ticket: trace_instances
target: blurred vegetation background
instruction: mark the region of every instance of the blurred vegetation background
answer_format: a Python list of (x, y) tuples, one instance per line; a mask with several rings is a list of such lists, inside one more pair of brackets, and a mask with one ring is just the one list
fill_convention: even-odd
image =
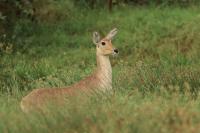
[(63, 28), (64, 32), (69, 35), (79, 32), (85, 32), (85, 26), (89, 26), (85, 23), (90, 23), (92, 28), (87, 27), (89, 31), (94, 28), (92, 27), (94, 24), (94, 20), (89, 20), (92, 22), (84, 22), (80, 23), (84, 16), (88, 12), (93, 11), (104, 10), (108, 13), (112, 11), (115, 7), (115, 11), (120, 10), (121, 7), (130, 6), (133, 8), (144, 6), (153, 6), (156, 8), (171, 6), (175, 6), (185, 8), (200, 4), (199, 0), (75, 0), (77, 1), (71, 0), (1, 0), (0, 5), (0, 42), (1, 40), (0, 55), (2, 55), (5, 51), (20, 52), (27, 52), (28, 49), (34, 45), (31, 44), (43, 46), (48, 45), (54, 41), (50, 41), (52, 40), (37, 43), (33, 42), (34, 40), (29, 37), (40, 34), (45, 34), (45, 28), (52, 27), (48, 30), (53, 30), (58, 27)]
[[(113, 7), (117, 7), (125, 5), (139, 6), (143, 6), (154, 5), (160, 7), (165, 6), (174, 6), (187, 7), (193, 5), (199, 4), (199, 0), (75, 0), (77, 1), (71, 0), (1, 0), (0, 5), (0, 28), (1, 40), (6, 38), (9, 39), (14, 39), (16, 35), (19, 35), (17, 30), (18, 30), (20, 23), (26, 23), (26, 24), (28, 29), (29, 26), (27, 24), (31, 24), (34, 25), (40, 23), (45, 23), (52, 24), (64, 20), (67, 22), (73, 21), (74, 18), (77, 17), (77, 14), (80, 14), (82, 10), (87, 10), (85, 9), (94, 10), (103, 9), (111, 11)], [(70, 24), (67, 26), (70, 27)], [(25, 28), (26, 30), (26, 27), (22, 27)]]
[[(186, 8), (190, 6), (200, 4), (199, 0), (75, 0), (77, 1), (71, 0), (1, 0), (0, 5), (0, 38), (1, 42), (5, 43), (3, 49), (9, 45), (9, 42), (16, 42), (12, 45), (14, 52), (21, 49), (25, 50), (24, 47), (28, 47), (28, 43), (24, 43), (20, 42), (23, 40), (25, 41), (23, 37), (26, 37), (32, 33), (34, 29), (40, 25), (44, 25), (46, 26), (60, 23), (65, 21), (65, 28), (67, 32), (72, 33), (77, 31), (82, 32), (84, 28), (83, 27), (81, 31), (81, 26), (77, 26), (77, 23), (73, 25), (74, 21), (78, 21), (78, 20), (84, 11), (103, 9), (111, 12), (112, 8), (116, 8), (121, 7), (126, 5), (133, 6), (132, 8), (140, 6), (153, 6), (158, 7), (177, 6)], [(2, 47), (1, 52), (2, 54)]]

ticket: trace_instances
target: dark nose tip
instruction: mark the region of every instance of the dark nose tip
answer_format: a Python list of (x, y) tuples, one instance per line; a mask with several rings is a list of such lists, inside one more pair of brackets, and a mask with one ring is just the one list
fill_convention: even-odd
[(118, 53), (118, 49), (114, 49), (114, 52), (117, 53)]

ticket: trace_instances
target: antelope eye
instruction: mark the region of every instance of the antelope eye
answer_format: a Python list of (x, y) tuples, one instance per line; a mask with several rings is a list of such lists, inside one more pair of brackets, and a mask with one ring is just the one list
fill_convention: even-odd
[(107, 44), (104, 42), (100, 43), (104, 46)]

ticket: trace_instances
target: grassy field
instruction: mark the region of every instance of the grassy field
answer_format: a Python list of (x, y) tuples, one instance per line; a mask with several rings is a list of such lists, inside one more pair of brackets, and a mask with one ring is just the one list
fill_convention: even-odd
[[(14, 133), (60, 132), (69, 133), (129, 133), (147, 133), (151, 132), (156, 133), (183, 133), (200, 132), (200, 67), (200, 44), (200, 13), (199, 15), (200, 8), (194, 7), (186, 8), (172, 7), (168, 8), (142, 7), (121, 7), (110, 13), (102, 10), (84, 11), (74, 14), (69, 21), (61, 21), (49, 24), (43, 23), (35, 24), (25, 20), (20, 21), (15, 28), (15, 39), (3, 51), (0, 58), (0, 130), (1, 133), (13, 132)], [(92, 42), (91, 38), (92, 32), (97, 30), (103, 35), (114, 27), (118, 27), (119, 31), (113, 42), (120, 52), (119, 56), (115, 58), (111, 58), (113, 69), (113, 87), (115, 91), (115, 95), (97, 96), (87, 98), (81, 97), (70, 99), (62, 109), (57, 109), (53, 108), (48, 115), (38, 114), (27, 115), (21, 112), (19, 105), (21, 98), (33, 89), (41, 87), (56, 87), (67, 86), (78, 81), (89, 74), (94, 70), (96, 65), (95, 54), (95, 47)], [(3, 41), (0, 46), (4, 45)]]

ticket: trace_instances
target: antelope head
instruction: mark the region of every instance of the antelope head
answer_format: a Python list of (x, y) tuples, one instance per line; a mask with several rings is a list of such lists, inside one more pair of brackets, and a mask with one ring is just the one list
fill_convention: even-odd
[(101, 39), (100, 34), (98, 32), (94, 32), (93, 35), (93, 42), (96, 46), (98, 56), (99, 55), (107, 56), (113, 54), (113, 55), (118, 54), (118, 50), (114, 47), (113, 48), (112, 41), (113, 37), (117, 34), (117, 29), (115, 28), (109, 32), (105, 37)]

